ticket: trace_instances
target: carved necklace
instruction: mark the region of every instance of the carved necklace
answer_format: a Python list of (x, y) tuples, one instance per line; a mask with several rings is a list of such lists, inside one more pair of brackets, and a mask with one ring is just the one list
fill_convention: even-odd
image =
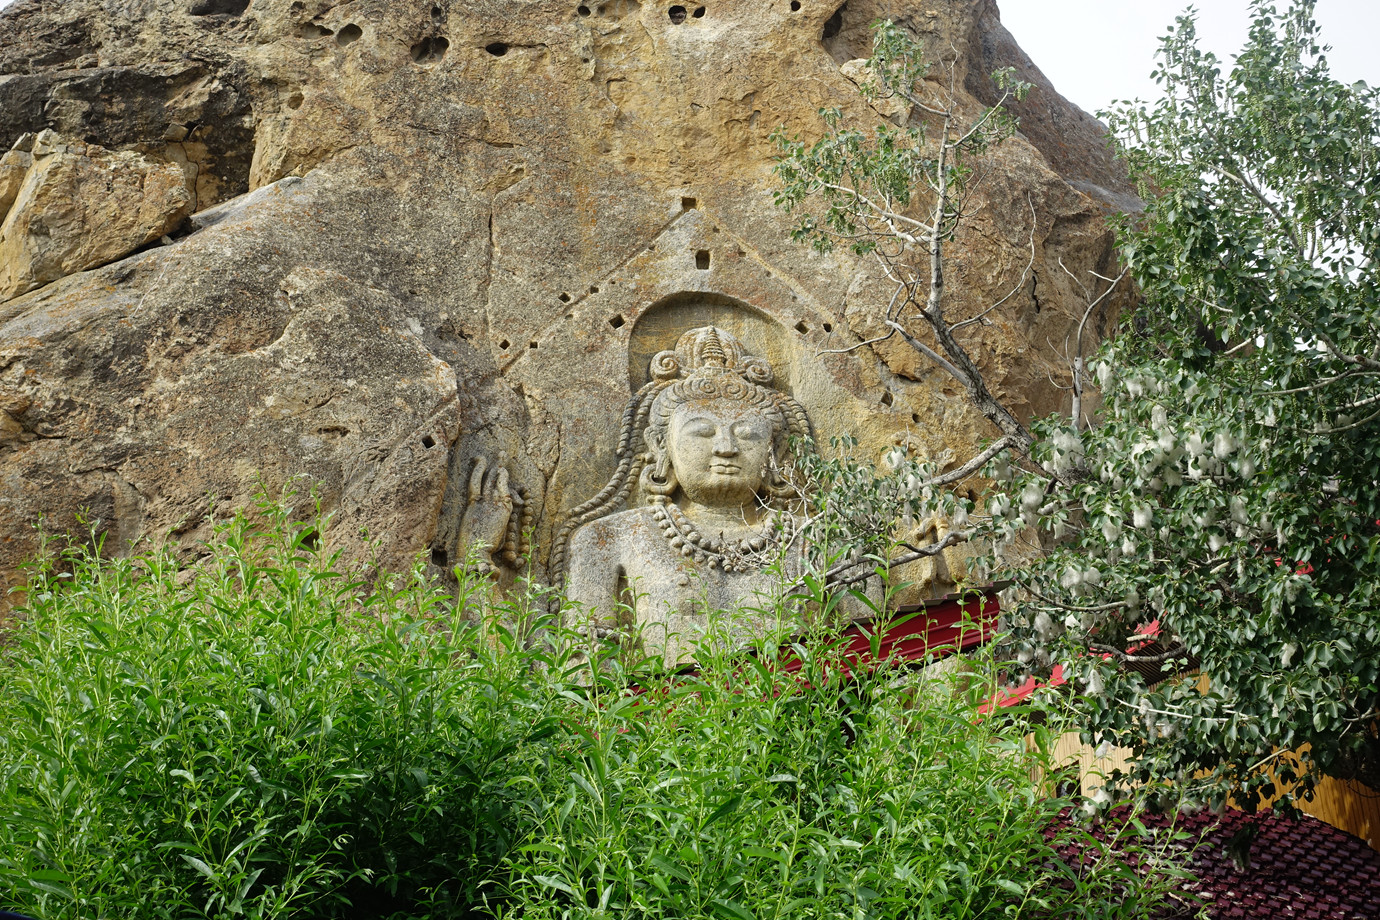
[[(768, 551), (780, 545), (782, 535), (788, 533), (793, 522), (789, 516), (779, 517), (773, 511), (766, 514), (751, 535), (736, 540), (710, 537), (700, 533), (679, 507), (666, 496), (653, 496), (652, 501), (652, 515), (669, 543), (684, 556), (712, 569), (720, 569), (729, 573), (744, 573), (761, 569), (771, 555)], [(779, 533), (777, 525), (778, 519), (781, 524)]]

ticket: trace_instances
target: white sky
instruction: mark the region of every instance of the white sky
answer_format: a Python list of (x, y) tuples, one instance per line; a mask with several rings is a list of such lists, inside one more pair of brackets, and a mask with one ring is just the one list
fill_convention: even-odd
[[(1157, 87), (1149, 77), (1160, 38), (1189, 5), (1189, 0), (997, 0), (1003, 24), (1061, 94), (1090, 113), (1108, 107), (1113, 100), (1157, 97)], [(1316, 13), (1322, 44), (1333, 46), (1327, 57), (1334, 77), (1347, 83), (1362, 80), (1373, 86), (1380, 85), (1380, 0), (1317, 0)], [(1248, 0), (1197, 0), (1199, 46), (1216, 54), (1227, 66), (1246, 41), (1249, 19)], [(1276, 7), (1283, 10), (1288, 0), (1278, 0)]]

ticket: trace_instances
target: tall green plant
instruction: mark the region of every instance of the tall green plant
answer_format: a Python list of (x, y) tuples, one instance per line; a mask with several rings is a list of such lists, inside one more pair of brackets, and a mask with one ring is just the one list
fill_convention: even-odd
[[(1051, 826), (1070, 803), (1051, 797), (1038, 778), (1047, 774), (1049, 730), (1026, 722), (1024, 713), (984, 716), (981, 708), (996, 686), (979, 666), (963, 682), (884, 666), (869, 670), (845, 652), (837, 631), (819, 630), (794, 643), (771, 636), (749, 655), (729, 655), (714, 629), (697, 648), (697, 672), (639, 692), (614, 679), (592, 689), (572, 715), (573, 736), (548, 775), (533, 779), (532, 837), (509, 856), (512, 915), (527, 918), (861, 918), (1092, 917), (1143, 916), (1162, 902), (1162, 878), (1142, 878), (1116, 858), (1105, 858), (1085, 876), (1058, 858), (1056, 847), (1075, 843), (1100, 849), (1076, 826)], [(827, 603), (825, 581), (816, 579), (816, 604)], [(742, 634), (724, 622), (723, 635)]]
[(516, 837), (513, 771), (539, 769), (543, 737), (551, 731), (553, 689), (532, 676), (535, 657), (502, 628), (480, 632), (414, 573), (401, 583), (366, 585), (347, 579), (317, 546), (317, 525), (293, 524), (286, 508), (267, 506), (268, 528), (257, 531), (241, 516), (223, 525), (197, 564), (187, 568), (164, 546), (126, 560), (106, 560), (81, 548), (68, 553), (68, 571), (36, 570), (0, 684), (0, 900), (49, 920), (64, 918), (349, 916), (362, 909), (373, 915), (446, 916), (484, 899), (483, 883)]

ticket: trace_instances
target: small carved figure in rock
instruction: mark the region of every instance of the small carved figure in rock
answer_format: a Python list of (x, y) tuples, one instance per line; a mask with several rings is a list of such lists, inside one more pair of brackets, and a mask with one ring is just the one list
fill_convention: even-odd
[[(791, 437), (808, 438), (811, 422), (800, 403), (772, 387), (773, 369), (764, 359), (746, 354), (742, 344), (726, 331), (710, 326), (686, 331), (673, 349), (656, 354), (651, 367), (652, 380), (631, 399), (623, 418), (617, 471), (599, 495), (575, 510), (553, 544), (552, 573), (566, 572), (566, 596), (596, 632), (635, 632), (648, 652), (662, 654), (666, 664), (680, 663), (712, 610), (772, 609), (783, 573), (769, 570), (779, 560), (789, 572), (799, 554), (793, 543), (794, 524), (783, 503), (794, 490), (781, 471)], [(618, 511), (638, 486), (647, 504)]]

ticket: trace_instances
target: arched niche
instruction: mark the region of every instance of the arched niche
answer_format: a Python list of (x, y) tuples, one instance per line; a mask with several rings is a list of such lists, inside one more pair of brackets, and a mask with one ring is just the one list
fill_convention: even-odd
[(750, 354), (766, 358), (775, 372), (774, 387), (791, 394), (795, 388), (795, 349), (790, 337), (780, 323), (761, 310), (730, 296), (711, 292), (681, 292), (664, 297), (647, 308), (637, 319), (630, 334), (628, 349), (628, 377), (633, 393), (650, 380), (649, 368), (653, 357), (659, 352), (674, 348), (680, 335), (693, 328), (712, 325), (730, 332), (742, 342)]

